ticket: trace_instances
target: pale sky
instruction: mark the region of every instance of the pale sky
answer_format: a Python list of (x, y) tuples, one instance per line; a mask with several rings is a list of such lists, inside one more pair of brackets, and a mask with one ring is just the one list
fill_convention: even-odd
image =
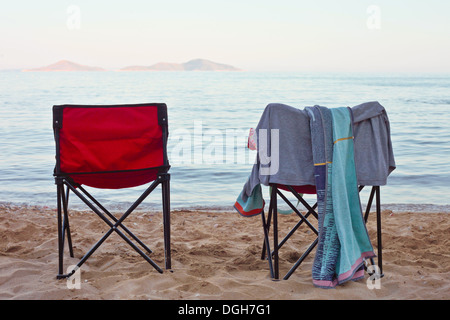
[(86, 65), (115, 69), (131, 65), (149, 65), (159, 62), (172, 62), (181, 63), (198, 57), (232, 65), (248, 71), (323, 71), (450, 72), (450, 1), (444, 0), (340, 0), (303, 1), (299, 0), (157, 0), (108, 0), (50, 0), (30, 1), (18, 0), (12, 1), (0, 0), (0, 69), (30, 68), (44, 66), (65, 59)]

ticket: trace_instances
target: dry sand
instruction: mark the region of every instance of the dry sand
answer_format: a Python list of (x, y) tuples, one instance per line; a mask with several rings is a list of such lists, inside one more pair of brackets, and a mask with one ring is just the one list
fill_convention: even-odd
[[(172, 269), (159, 274), (121, 239), (114, 234), (100, 247), (82, 267), (80, 289), (68, 289), (67, 280), (56, 280), (57, 264), (56, 210), (44, 207), (4, 205), (0, 206), (0, 299), (54, 300), (59, 299), (103, 299), (226, 300), (363, 299), (397, 299), (446, 300), (450, 298), (450, 226), (448, 213), (395, 213), (383, 210), (383, 258), (385, 275), (381, 280), (379, 289), (368, 289), (367, 279), (347, 283), (335, 289), (319, 289), (312, 286), (311, 271), (314, 251), (288, 280), (275, 281), (271, 280), (267, 261), (260, 259), (262, 243), (262, 230), (260, 217), (245, 218), (234, 212), (172, 211)], [(76, 258), (69, 258), (66, 250), (65, 266), (75, 263), (109, 228), (92, 212), (71, 211), (70, 218), (75, 254)], [(130, 216), (124, 224), (153, 249), (152, 258), (163, 267), (162, 218), (159, 212), (142, 212)], [(282, 275), (287, 272), (314, 236), (303, 227), (296, 234), (280, 251), (280, 267)], [(281, 215), (280, 220), (280, 238), (288, 226), (297, 223), (297, 217)], [(369, 232), (376, 247), (375, 215), (371, 214), (368, 225)]]

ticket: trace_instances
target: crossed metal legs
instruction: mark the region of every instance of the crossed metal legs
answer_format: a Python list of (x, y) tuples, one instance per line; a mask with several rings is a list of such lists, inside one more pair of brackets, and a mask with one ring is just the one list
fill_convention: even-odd
[[(170, 174), (160, 174), (158, 177), (120, 218), (118, 219), (106, 209), (80, 185), (76, 185), (68, 179), (56, 177), (57, 191), (57, 209), (58, 231), (58, 248), (59, 262), (57, 278), (59, 279), (69, 277), (74, 274), (110, 235), (115, 232), (138, 253), (151, 265), (160, 273), (164, 272), (153, 260), (130, 239), (129, 236), (135, 241), (148, 253), (153, 253), (147, 246), (126, 227), (122, 223), (153, 190), (161, 183), (162, 189), (162, 196), (164, 239), (165, 269), (171, 269), (170, 232)], [(73, 270), (65, 275), (63, 272), (63, 259), (65, 239), (65, 235), (67, 235), (70, 256), (73, 257), (73, 252), (68, 215), (68, 206), (69, 190), (75, 194), (93, 211), (107, 224), (110, 228), (103, 236), (81, 259)], [(65, 193), (65, 186), (68, 187)]]
[[(318, 219), (318, 216), (315, 210), (317, 207), (317, 203), (311, 207), (291, 186), (286, 186), (289, 190), (302, 204), (307, 209), (307, 213), (303, 215), (285, 196), (277, 187), (277, 185), (271, 185), (272, 188), (270, 197), (270, 201), (267, 220), (263, 211), (261, 215), (264, 234), (264, 239), (261, 259), (268, 259), (271, 276), (274, 280), (279, 280), (279, 250), (294, 233), (304, 223), (318, 236), (318, 230), (311, 223), (308, 219), (311, 215)], [(300, 221), (291, 229), (281, 242), (278, 241), (278, 220), (277, 199), (278, 195), (300, 218)], [(367, 221), (374, 197), (376, 197), (377, 233), (377, 248), (378, 252), (377, 256), (379, 272), (380, 276), (383, 277), (382, 264), (382, 248), (381, 225), (380, 190), (380, 186), (373, 186), (368, 201), (364, 218), (365, 223)], [(316, 238), (302, 255), (295, 263), (283, 278), (283, 280), (287, 280), (316, 246), (318, 242), (318, 237)], [(271, 251), (269, 233), (272, 222), (273, 226), (273, 251)], [(364, 186), (359, 186), (359, 191), (363, 190)], [(372, 265), (375, 265), (373, 259), (371, 260)]]

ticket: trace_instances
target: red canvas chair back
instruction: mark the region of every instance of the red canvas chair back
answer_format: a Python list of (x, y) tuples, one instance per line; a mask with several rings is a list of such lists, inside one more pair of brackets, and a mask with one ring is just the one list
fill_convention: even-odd
[(57, 163), (54, 174), (69, 176), (77, 183), (93, 187), (114, 189), (132, 187), (144, 184), (154, 180), (159, 172), (166, 172), (169, 168), (165, 147), (167, 132), (163, 133), (165, 126), (160, 125), (167, 123), (167, 110), (165, 104), (142, 104), (138, 105), (94, 106), (65, 105), (53, 106), (55, 134), (57, 146)]

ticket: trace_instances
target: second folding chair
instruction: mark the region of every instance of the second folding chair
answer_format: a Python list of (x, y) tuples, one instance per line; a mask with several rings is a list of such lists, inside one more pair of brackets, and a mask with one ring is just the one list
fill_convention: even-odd
[[(344, 107), (331, 109), (318, 106), (301, 109), (282, 104), (269, 104), (265, 109), (255, 130), (254, 143), (248, 145), (257, 150), (256, 161), (248, 178), (235, 203), (235, 208), (241, 215), (249, 217), (261, 214), (264, 239), (261, 259), (268, 259), (272, 278), (279, 279), (279, 252), (285, 244), (299, 228), (306, 226), (315, 236), (305, 250), (297, 248), (301, 255), (283, 279), (288, 279), (309, 254), (317, 247), (313, 268), (313, 281), (316, 286), (329, 288), (347, 281), (361, 278), (364, 274), (362, 268), (369, 259), (374, 267), (367, 271), (382, 275), (382, 260), (380, 186), (386, 185), (388, 176), (396, 167), (390, 137), (390, 125), (384, 106), (373, 100), (350, 108)], [(285, 230), (286, 236), (279, 242), (279, 198), (301, 219), (291, 229)], [(365, 226), (374, 198), (376, 198), (377, 238), (377, 256), (374, 251)], [(364, 215), (361, 206), (360, 194), (365, 185), (372, 187)], [(262, 185), (271, 188), (268, 215), (264, 212), (264, 201), (261, 189)], [(306, 201), (302, 194), (316, 194), (317, 202), (313, 206)], [(290, 201), (287, 195), (293, 196), (298, 203), (303, 205), (306, 210), (301, 210)], [(373, 264), (375, 256), (378, 261), (378, 265)]]

